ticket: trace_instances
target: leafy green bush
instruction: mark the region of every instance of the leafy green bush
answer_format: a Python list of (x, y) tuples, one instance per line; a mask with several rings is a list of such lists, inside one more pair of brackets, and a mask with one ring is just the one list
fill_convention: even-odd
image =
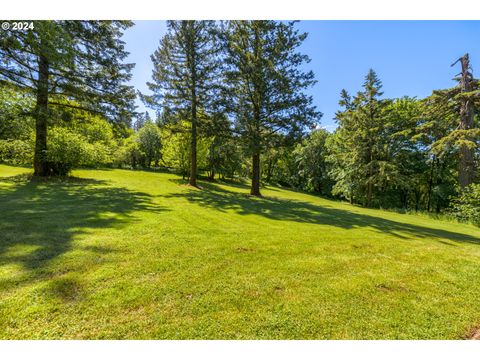
[[(173, 133), (166, 130), (163, 136), (164, 141), (163, 152), (163, 158), (167, 166), (174, 169), (184, 177), (188, 175), (190, 170), (190, 137), (188, 133), (178, 132), (180, 133)], [(201, 162), (197, 158), (197, 164)], [(201, 164), (197, 165), (200, 169)], [(197, 148), (197, 157), (199, 152)]]
[(161, 152), (162, 144), (161, 133), (159, 129), (156, 125), (151, 122), (147, 122), (137, 133), (137, 140), (139, 149), (142, 153), (144, 158), (144, 163), (147, 168), (149, 168), (153, 160), (157, 167), (161, 157)]
[(79, 166), (83, 164), (93, 162), (94, 152), (94, 148), (86, 140), (82, 135), (73, 132), (66, 128), (60, 127), (53, 127), (49, 134), (49, 140), (47, 150), (47, 158), (53, 170), (53, 173), (60, 175), (66, 175), (71, 171), (73, 167)]
[(29, 140), (0, 140), (0, 162), (2, 162), (13, 165), (31, 165), (33, 161), (33, 142)]
[[(98, 122), (78, 124), (69, 127), (57, 126), (53, 127), (49, 132), (47, 151), (47, 157), (54, 174), (66, 175), (70, 172), (72, 168), (81, 166), (88, 167), (95, 167), (112, 165), (115, 161), (114, 153), (118, 150), (118, 144), (114, 141), (109, 124)], [(108, 130), (99, 135), (95, 133), (95, 129), (103, 126)]]
[(451, 212), (454, 217), (461, 221), (470, 222), (480, 227), (480, 184), (472, 184), (463, 191), (458, 197), (453, 199), (452, 204), (452, 208)]
[(112, 156), (112, 160), (113, 164), (120, 168), (126, 166), (135, 169), (137, 165), (141, 165), (143, 161), (143, 156), (141, 151), (139, 147), (139, 144), (136, 140), (136, 135), (132, 135), (127, 138), (122, 140), (121, 140), (117, 149)]

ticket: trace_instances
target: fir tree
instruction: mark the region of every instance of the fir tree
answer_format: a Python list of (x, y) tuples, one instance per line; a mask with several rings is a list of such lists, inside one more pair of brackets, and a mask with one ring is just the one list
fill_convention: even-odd
[(305, 72), (301, 69), (302, 65), (310, 61), (309, 57), (298, 52), (298, 48), (306, 38), (307, 34), (298, 32), (294, 27), (294, 22), (287, 23), (274, 21), (229, 21), (223, 34), (227, 50), (227, 66), (226, 79), (230, 86), (227, 98), (230, 100), (228, 108), (235, 118), (235, 129), (240, 134), (252, 160), (252, 178), (251, 195), (260, 196), (260, 155), (265, 149), (269, 137), (276, 133), (293, 134), (302, 134), (308, 128), (314, 127), (321, 115), (312, 104), (312, 97), (305, 94), (304, 90), (315, 84), (314, 75), (311, 71)]
[(55, 167), (47, 161), (47, 134), (49, 118), (53, 108), (76, 108), (105, 115), (117, 123), (128, 123), (134, 107), (133, 102), (135, 95), (132, 88), (123, 83), (130, 79), (130, 74), (133, 64), (122, 63), (128, 54), (121, 39), (122, 32), (133, 23), (126, 21), (35, 21), (33, 30), (0, 32), (0, 82), (12, 84), (23, 91), (27, 92), (36, 99), (35, 108), (33, 115), (36, 123), (36, 136), (34, 162), (34, 174), (40, 176), (55, 174)]
[(392, 169), (386, 157), (385, 146), (386, 142), (384, 120), (384, 111), (387, 100), (379, 99), (382, 95), (382, 83), (372, 68), (366, 75), (362, 90), (352, 99), (346, 91), (342, 89), (340, 105), (344, 107), (344, 111), (338, 112), (336, 116), (339, 127), (332, 141), (333, 153), (329, 156), (330, 162), (334, 164), (332, 174), (337, 181), (333, 189), (334, 194), (340, 194), (348, 198), (353, 202), (355, 198), (360, 199), (367, 206), (371, 206), (374, 194), (375, 187), (381, 187)]
[(426, 124), (430, 123), (432, 128), (441, 128), (446, 130), (439, 134), (431, 145), (430, 150), (433, 155), (440, 159), (447, 157), (454, 152), (458, 160), (458, 183), (461, 189), (474, 182), (476, 177), (475, 152), (479, 150), (480, 130), (476, 123), (475, 113), (480, 106), (480, 82), (473, 77), (468, 54), (467, 53), (451, 65), (455, 66), (459, 61), (461, 65), (461, 71), (454, 80), (458, 82), (457, 86), (449, 89), (435, 90), (432, 95), (425, 100), (425, 114)]
[(180, 123), (186, 120), (190, 126), (190, 169), (189, 184), (197, 187), (197, 139), (199, 127), (201, 128), (201, 114), (208, 115), (213, 114), (218, 98), (217, 93), (219, 88), (218, 84), (220, 79), (219, 72), (221, 67), (219, 42), (217, 38), (217, 27), (214, 21), (167, 21), (168, 32), (162, 39), (159, 47), (151, 57), (154, 66), (152, 82), (147, 83), (149, 88), (154, 94), (150, 96), (143, 96), (144, 101), (163, 115), (162, 119), (167, 121)]

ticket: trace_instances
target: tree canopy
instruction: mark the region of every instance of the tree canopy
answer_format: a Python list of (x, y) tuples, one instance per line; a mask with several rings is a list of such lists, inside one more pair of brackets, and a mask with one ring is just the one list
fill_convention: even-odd
[[(52, 107), (75, 108), (106, 116), (112, 121), (128, 125), (133, 109), (134, 92), (132, 87), (125, 84), (130, 78), (130, 74), (133, 64), (122, 63), (128, 54), (121, 39), (122, 31), (133, 24), (128, 21), (36, 21), (33, 30), (0, 32), (0, 82), (10, 84), (35, 97), (35, 108), (32, 113), (36, 123), (36, 137), (34, 163), (35, 175), (47, 175), (55, 172), (55, 166), (51, 166), (47, 160), (47, 129)], [(64, 99), (76, 100), (74, 104)]]
[(133, 24), (128, 21), (36, 21), (34, 31), (0, 32), (0, 161), (16, 165), (33, 166), (36, 176), (67, 175), (73, 168), (109, 166), (174, 171), (197, 187), (197, 177), (213, 182), (220, 180), (251, 181), (250, 195), (261, 196), (261, 186), (278, 185), (315, 193), (368, 207), (447, 213), (461, 220), (475, 222), (478, 213), (474, 210), (480, 175), (480, 81), (474, 77), (469, 54), (460, 57), (451, 65), (460, 72), (454, 79), (455, 87), (434, 90), (425, 98), (407, 97), (387, 98), (380, 77), (373, 69), (369, 70), (360, 89), (341, 90), (339, 98), (339, 109), (335, 116), (337, 127), (331, 133), (320, 126), (321, 112), (317, 110), (309, 90), (318, 85), (308, 56), (299, 51), (308, 34), (297, 31), (296, 22), (274, 21), (167, 21), (167, 32), (151, 57), (153, 68), (148, 94), (136, 93), (155, 113), (136, 113), (134, 103), (136, 94), (128, 83), (134, 65), (126, 63), (127, 52), (121, 39), (123, 32)]

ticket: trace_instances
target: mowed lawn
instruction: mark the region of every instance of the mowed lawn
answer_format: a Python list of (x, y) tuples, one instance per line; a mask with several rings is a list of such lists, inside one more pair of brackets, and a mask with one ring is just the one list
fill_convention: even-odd
[(77, 170), (69, 180), (33, 181), (21, 174), (32, 170), (0, 165), (0, 339), (127, 339), (458, 339), (466, 337), (480, 325), (480, 228), (431, 219), (427, 217), (364, 209), (314, 196), (272, 187), (263, 190), (264, 199), (247, 197), (248, 187), (243, 185), (200, 182), (204, 190), (188, 187), (174, 174), (121, 170)]

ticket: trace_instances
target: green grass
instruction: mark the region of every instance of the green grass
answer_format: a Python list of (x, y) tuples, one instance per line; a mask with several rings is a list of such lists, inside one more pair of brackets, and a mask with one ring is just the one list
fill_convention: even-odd
[(77, 170), (69, 180), (31, 181), (21, 174), (30, 170), (0, 165), (0, 338), (17, 339), (71, 338), (104, 339), (144, 338), (167, 339), (205, 338), (238, 339), (455, 339), (464, 337), (480, 325), (480, 229), (472, 226), (403, 214), (361, 208), (305, 194), (272, 187), (264, 190), (265, 199), (247, 197), (248, 188), (242, 185), (201, 183), (203, 190), (188, 187), (174, 174), (120, 170)]

